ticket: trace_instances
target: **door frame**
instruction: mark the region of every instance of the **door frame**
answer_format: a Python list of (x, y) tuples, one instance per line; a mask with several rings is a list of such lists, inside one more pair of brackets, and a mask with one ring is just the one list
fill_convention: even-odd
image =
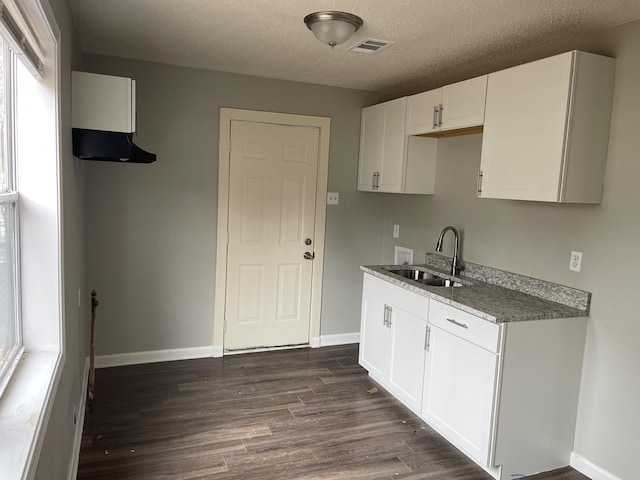
[(226, 302), (227, 249), (228, 235), (230, 155), (231, 122), (235, 120), (262, 123), (307, 127), (315, 127), (319, 129), (319, 142), (314, 235), (315, 256), (312, 276), (309, 342), (312, 347), (320, 347), (320, 325), (324, 256), (324, 249), (329, 153), (330, 127), (331, 118), (313, 116), (224, 108), (220, 108), (219, 146), (217, 232), (213, 341), (213, 357), (220, 357), (224, 355), (224, 329)]

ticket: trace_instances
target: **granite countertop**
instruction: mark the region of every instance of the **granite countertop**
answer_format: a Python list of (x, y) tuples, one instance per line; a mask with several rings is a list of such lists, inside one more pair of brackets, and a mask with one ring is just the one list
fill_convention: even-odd
[(558, 318), (588, 317), (591, 293), (580, 290), (475, 264), (463, 263), (465, 275), (456, 276), (455, 279), (464, 285), (460, 287), (440, 287), (424, 285), (416, 281), (402, 277), (386, 270), (390, 268), (416, 268), (448, 278), (454, 278), (443, 269), (440, 259), (433, 256), (433, 263), (419, 265), (401, 266), (396, 265), (362, 266), (361, 269), (365, 272), (423, 296), (436, 300), (495, 323)]

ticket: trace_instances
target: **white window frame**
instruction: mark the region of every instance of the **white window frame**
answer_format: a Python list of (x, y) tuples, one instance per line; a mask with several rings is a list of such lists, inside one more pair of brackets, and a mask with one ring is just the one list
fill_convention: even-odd
[[(2, 0), (0, 4), (9, 8), (18, 25), (33, 41), (32, 46), (42, 60), (42, 65), (34, 65), (21, 54), (20, 61), (26, 68), (17, 69), (16, 76), (19, 92), (14, 111), (16, 122), (15, 150), (17, 163), (16, 186), (19, 192), (20, 216), (20, 251), (19, 255), (21, 300), (22, 339), (25, 353), (19, 361), (0, 400), (0, 468), (2, 480), (30, 479), (34, 477), (47, 426), (64, 366), (64, 305), (62, 211), (61, 150), (62, 138), (60, 105), (61, 65), (60, 32), (48, 0)], [(25, 79), (39, 76), (42, 80), (29, 82)], [(70, 136), (70, 116), (68, 120)]]
[(6, 150), (2, 153), (6, 160), (7, 172), (7, 183), (8, 191), (0, 193), (0, 205), (11, 205), (12, 241), (13, 249), (12, 253), (13, 311), (13, 318), (16, 337), (16, 341), (6, 360), (0, 369), (0, 399), (24, 352), (22, 337), (22, 325), (20, 313), (21, 297), (20, 270), (19, 266), (20, 254), (19, 231), (19, 195), (16, 188), (16, 161), (14, 148), (15, 138), (15, 129), (14, 104), (16, 81), (15, 71), (17, 59), (8, 42), (4, 41), (3, 46), (4, 74), (5, 118), (5, 137), (4, 145)]

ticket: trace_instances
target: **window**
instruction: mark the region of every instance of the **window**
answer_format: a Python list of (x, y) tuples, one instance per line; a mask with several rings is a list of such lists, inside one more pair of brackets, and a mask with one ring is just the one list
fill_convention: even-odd
[(0, 0), (0, 9), (0, 144), (0, 278), (4, 283), (0, 284), (0, 364), (2, 371), (0, 405), (0, 477), (4, 480), (34, 477), (42, 444), (62, 376), (64, 363), (63, 332), (65, 313), (64, 290), (62, 207), (62, 159), (71, 164), (72, 158), (69, 144), (67, 156), (60, 155), (68, 145), (61, 135), (61, 125), (71, 122), (60, 102), (62, 90), (69, 92), (69, 77), (62, 74), (60, 61), (62, 49), (61, 35), (48, 0)]
[(13, 100), (15, 96), (15, 57), (5, 39), (0, 34), (0, 205), (0, 385), (5, 385), (22, 350), (21, 329), (19, 310), (18, 225), (18, 196), (15, 177), (16, 167), (13, 149), (14, 131)]

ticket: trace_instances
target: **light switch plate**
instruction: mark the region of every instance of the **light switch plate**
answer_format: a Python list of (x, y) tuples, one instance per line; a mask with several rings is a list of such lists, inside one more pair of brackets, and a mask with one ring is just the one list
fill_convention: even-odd
[(393, 238), (399, 238), (399, 224), (394, 224), (393, 229)]
[(328, 192), (327, 195), (327, 205), (338, 205), (339, 203), (339, 192)]

